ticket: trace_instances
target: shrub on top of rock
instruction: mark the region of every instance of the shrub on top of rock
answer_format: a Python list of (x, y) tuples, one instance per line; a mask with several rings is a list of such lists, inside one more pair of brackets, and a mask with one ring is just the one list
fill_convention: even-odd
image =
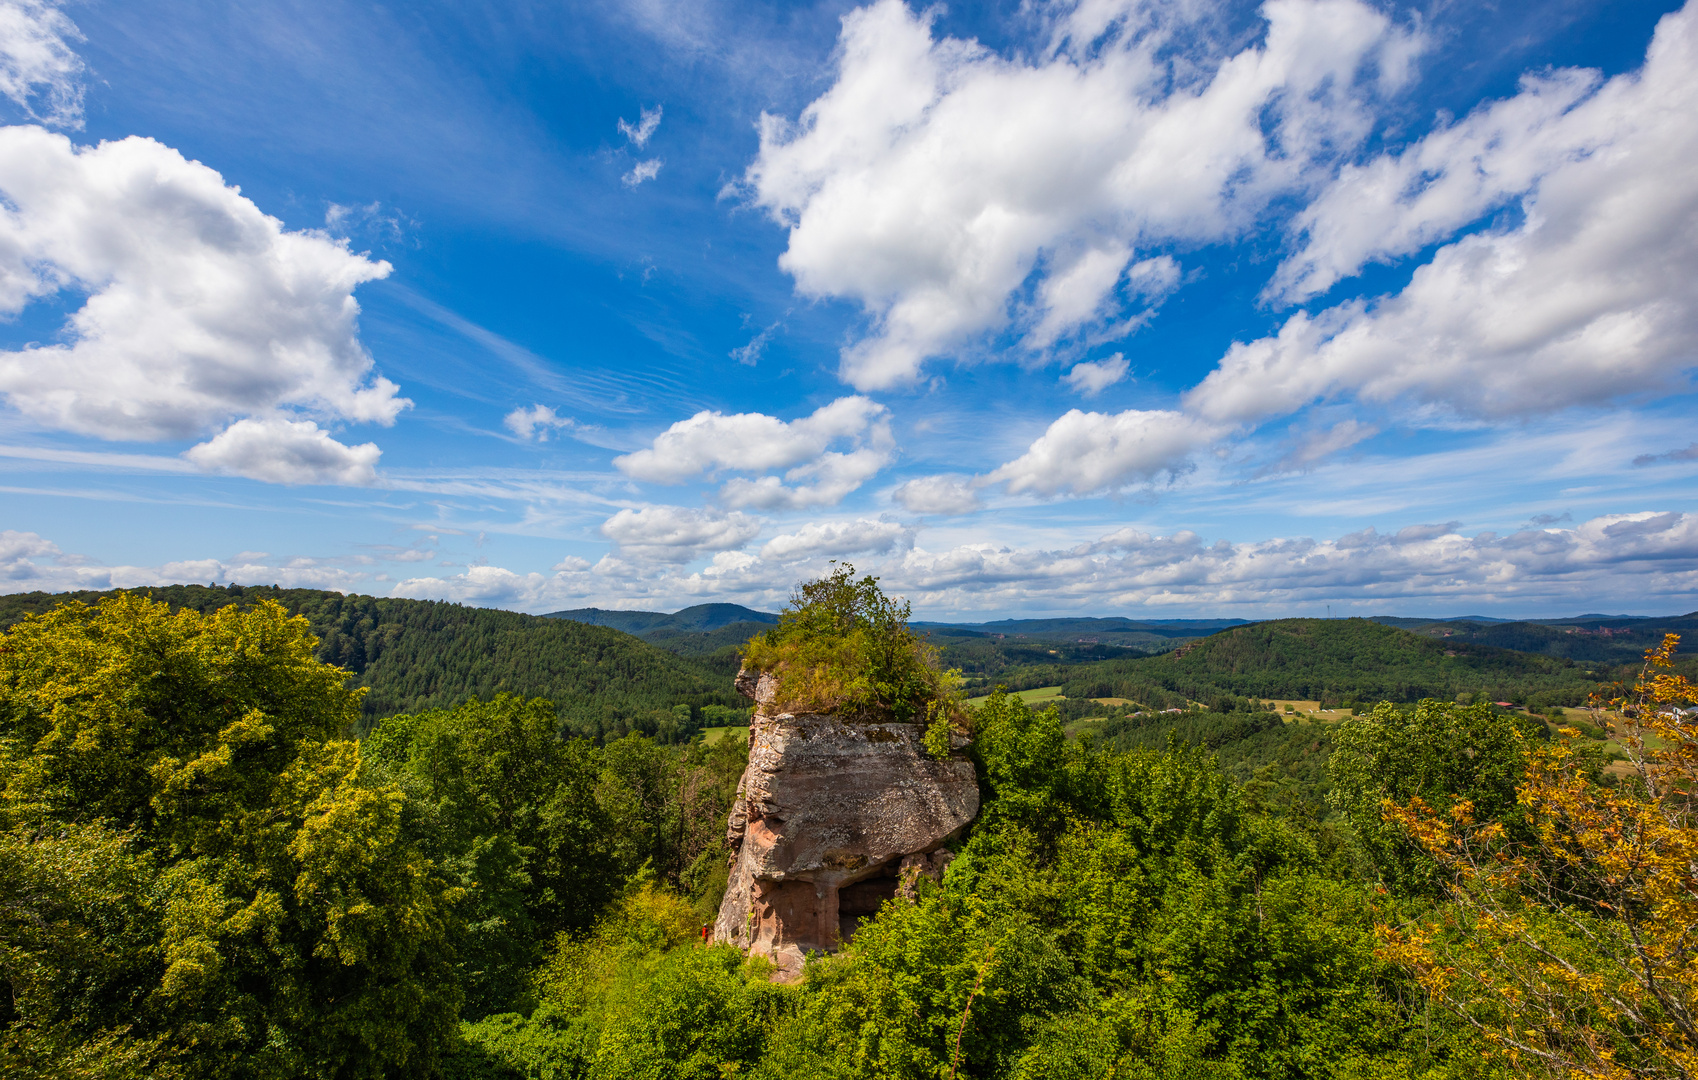
[(940, 668), (936, 649), (917, 637), (909, 627), (910, 603), (886, 596), (872, 575), (855, 578), (853, 565), (837, 564), (827, 576), (799, 585), (775, 627), (748, 640), (741, 658), (746, 669), (772, 674), (778, 681), (775, 704), (789, 712), (856, 714), (872, 719), (926, 724), (928, 750), (940, 757), (948, 754), (950, 728), (966, 726), (966, 714), (961, 704), (959, 672)]

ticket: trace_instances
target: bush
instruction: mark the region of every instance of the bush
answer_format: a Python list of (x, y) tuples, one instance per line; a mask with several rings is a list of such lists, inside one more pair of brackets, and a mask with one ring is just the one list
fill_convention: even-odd
[(746, 959), (733, 947), (699, 945), (696, 913), (686, 900), (646, 882), (616, 902), (593, 932), (579, 940), (563, 933), (533, 978), (539, 1005), (529, 1016), (508, 1013), (461, 1026), (461, 1043), (445, 1070), (452, 1080), (482, 1080), (639, 1077), (660, 1080), (713, 1080), (747, 1071), (766, 1053), (768, 1034), (789, 1009), (796, 992), (766, 981), (771, 965)]

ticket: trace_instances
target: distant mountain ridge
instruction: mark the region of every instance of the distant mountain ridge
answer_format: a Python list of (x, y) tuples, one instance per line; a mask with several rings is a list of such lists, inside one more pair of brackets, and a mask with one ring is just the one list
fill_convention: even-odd
[(1475, 615), (1430, 618), (1390, 616), (1386, 615), (1366, 617), (1371, 621), (1402, 628), (1440, 624), (1471, 622), (1485, 624), (1525, 623), (1535, 625), (1558, 625), (1581, 624), (1596, 622), (1653, 622), (1679, 618), (1689, 618), (1693, 616), (1667, 617), (1651, 616), (1607, 615), (1594, 613), (1553, 619), (1513, 619)]
[[(586, 608), (549, 612), (540, 617), (563, 619), (612, 628), (636, 635), (664, 630), (708, 632), (741, 622), (777, 624), (779, 615), (729, 603), (711, 603), (688, 607), (672, 613), (642, 610)], [(1241, 619), (1194, 619), (1138, 620), (1122, 617), (1067, 617), (1039, 619), (1007, 619), (983, 622), (945, 621), (915, 621), (910, 624), (917, 630), (951, 629), (992, 633), (1016, 633), (1033, 634), (1146, 631), (1162, 629), (1191, 632), (1225, 629), (1252, 621)], [(1435, 620), (1416, 620), (1423, 623)]]
[[(1244, 619), (1149, 619), (1079, 616), (978, 622), (922, 620), (910, 624), (942, 648), (945, 665), (962, 668), (970, 680), (1006, 678), (1012, 683), (1040, 685), (1072, 677), (1061, 670), (1078, 663), (1161, 653), (1224, 631), (1260, 624)], [(1516, 620), (1475, 614), (1439, 619), (1382, 615), (1362, 620), (1420, 635), (1587, 663), (1625, 664), (1636, 660), (1668, 631), (1698, 638), (1698, 614), (1664, 617), (1587, 614), (1560, 618)], [(733, 603), (696, 604), (673, 613), (589, 608), (550, 613), (544, 618), (563, 619), (621, 630), (665, 650), (706, 663), (715, 671), (735, 672), (740, 645), (777, 622), (779, 616)]]
[(730, 603), (710, 603), (690, 607), (671, 613), (616, 609), (586, 608), (545, 613), (542, 618), (561, 619), (616, 629), (638, 636), (659, 631), (713, 631), (741, 622), (776, 625), (779, 616)]
[(981, 623), (918, 621), (911, 624), (917, 630), (946, 631), (950, 630), (967, 633), (1037, 636), (1118, 633), (1155, 633), (1162, 636), (1196, 636), (1201, 632), (1209, 632), (1246, 624), (1249, 620), (1235, 619), (1158, 620), (1135, 620), (1123, 617), (1070, 617), (1043, 619), (1007, 619)]

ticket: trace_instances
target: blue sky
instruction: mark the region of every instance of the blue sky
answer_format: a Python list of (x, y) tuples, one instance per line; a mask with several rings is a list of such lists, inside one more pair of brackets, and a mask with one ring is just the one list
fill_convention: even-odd
[(1277, 0), (1268, 3), (876, 4), (230, 4), (0, 1), (0, 475), (0, 580), (8, 591), (203, 581), (298, 585), (544, 611), (591, 605), (669, 609), (714, 599), (770, 607), (836, 557), (878, 573), (925, 617), (1132, 615), (1668, 613), (1698, 608), (1698, 433), (1691, 424), (1698, 315), (1698, 10), (1647, 2), (1476, 5)]

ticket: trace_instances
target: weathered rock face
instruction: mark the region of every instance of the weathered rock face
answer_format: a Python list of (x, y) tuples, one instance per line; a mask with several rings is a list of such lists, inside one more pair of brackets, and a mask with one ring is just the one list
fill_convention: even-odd
[(775, 712), (776, 679), (742, 672), (736, 686), (757, 703), (750, 734), (750, 757), (730, 819), (727, 838), (733, 850), (729, 885), (715, 925), (715, 939), (733, 943), (777, 962), (780, 979), (797, 978), (807, 951), (834, 951), (884, 901), (911, 888), (918, 875), (939, 877), (950, 854), (939, 845), (971, 821), (978, 811), (978, 790), (972, 763), (959, 755), (941, 762), (926, 754), (919, 725), (862, 721), (823, 714)]

